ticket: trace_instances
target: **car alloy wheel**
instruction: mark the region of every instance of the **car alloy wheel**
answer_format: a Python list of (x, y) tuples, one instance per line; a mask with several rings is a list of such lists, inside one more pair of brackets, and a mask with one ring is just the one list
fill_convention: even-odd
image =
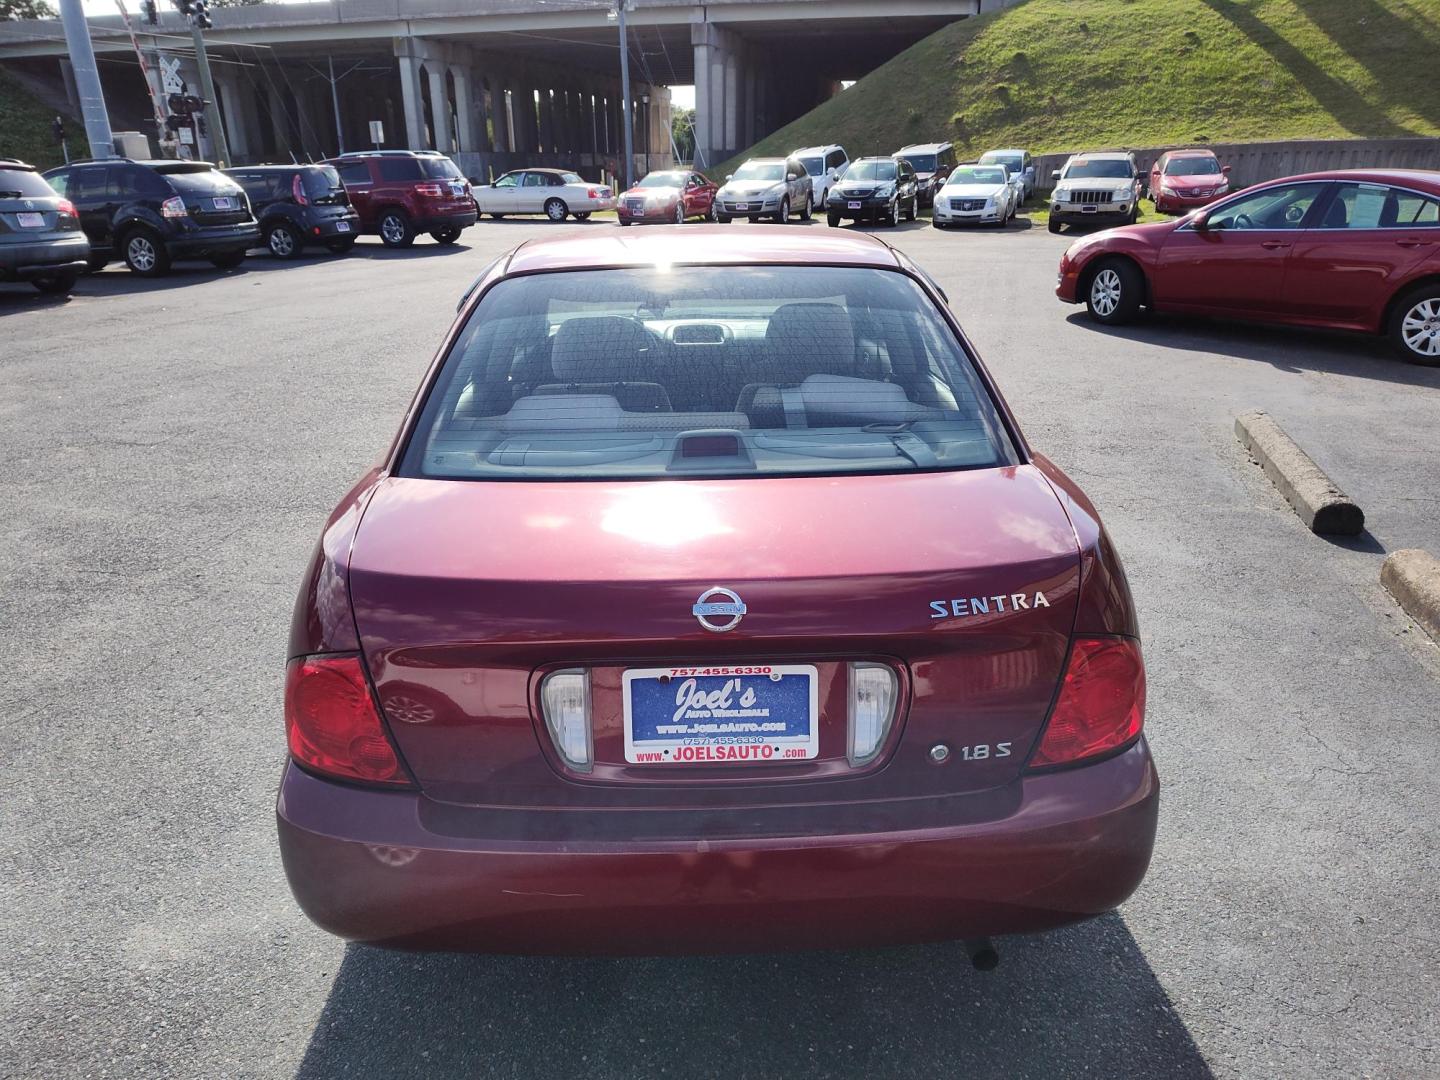
[(290, 228), (283, 224), (276, 224), (267, 231), (267, 245), (271, 253), (277, 258), (286, 259), (292, 258), (298, 253), (299, 247), (296, 236)]
[(555, 198), (547, 201), (544, 206), (544, 211), (548, 219), (554, 222), (563, 222), (567, 215), (567, 209), (566, 205), (562, 200)]
[(684, 209), (683, 201), (677, 201), (675, 211), (674, 220), (675, 224), (684, 224), (686, 217)]
[(1091, 307), (1100, 318), (1110, 318), (1119, 307), (1122, 298), (1123, 288), (1119, 274), (1114, 268), (1106, 267), (1096, 274), (1091, 286), (1089, 296)]
[(1440, 363), (1440, 297), (1428, 296), (1420, 299), (1406, 310), (1400, 321), (1400, 337), (1406, 349), (1424, 363), (1433, 364)]
[(382, 240), (387, 246), (396, 247), (402, 247), (409, 246), (414, 237), (408, 222), (402, 215), (393, 211), (385, 214), (379, 224), (379, 229)]
[(777, 217), (778, 222), (782, 224), (788, 223), (790, 218), (790, 205), (788, 197), (782, 200)]
[(131, 270), (143, 276), (159, 274), (163, 268), (161, 254), (154, 238), (145, 232), (135, 232), (126, 242), (126, 261)]

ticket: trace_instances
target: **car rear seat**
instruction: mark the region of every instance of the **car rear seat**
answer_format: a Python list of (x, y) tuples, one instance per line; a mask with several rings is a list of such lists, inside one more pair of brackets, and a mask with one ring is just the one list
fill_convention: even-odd
[(588, 316), (569, 318), (560, 324), (551, 342), (551, 370), (557, 382), (538, 385), (533, 392), (542, 395), (607, 395), (613, 397), (624, 410), (634, 412), (667, 412), (672, 409), (668, 394), (662, 385), (647, 378), (653, 373), (658, 343), (648, 329), (637, 320), (618, 316)]

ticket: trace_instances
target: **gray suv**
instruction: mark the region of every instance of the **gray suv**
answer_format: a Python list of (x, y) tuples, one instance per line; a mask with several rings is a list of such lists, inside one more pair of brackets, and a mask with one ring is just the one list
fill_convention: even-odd
[(1112, 224), (1134, 223), (1138, 217), (1142, 180), (1133, 154), (1126, 151), (1084, 153), (1071, 156), (1063, 168), (1051, 174), (1057, 183), (1052, 195), (1049, 216), (1049, 231), (1059, 232), (1063, 224), (1087, 221)]
[(726, 224), (736, 217), (745, 217), (752, 221), (767, 218), (783, 223), (795, 216), (809, 222), (813, 207), (812, 180), (800, 160), (792, 156), (787, 158), (755, 158), (747, 161), (731, 176), (715, 195), (716, 221)]
[(85, 267), (90, 248), (74, 206), (57, 192), (31, 166), (13, 158), (0, 158), (0, 281), (27, 280), (42, 292), (58, 294), (68, 293)]

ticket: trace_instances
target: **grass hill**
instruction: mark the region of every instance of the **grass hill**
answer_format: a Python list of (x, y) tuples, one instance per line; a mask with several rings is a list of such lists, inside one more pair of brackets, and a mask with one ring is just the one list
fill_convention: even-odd
[[(1043, 153), (1103, 146), (1307, 138), (1440, 136), (1440, 0), (1025, 0), (1017, 5), (954, 23), (930, 36), (827, 102), (763, 140), (744, 155), (786, 152), (800, 146), (839, 142), (854, 156), (891, 152), (905, 143), (949, 139), (964, 156), (999, 146), (1018, 146)], [(721, 178), (743, 160), (737, 157), (710, 170)]]
[[(63, 163), (62, 148), (52, 140), (51, 124), (56, 112), (47, 108), (10, 74), (0, 68), (0, 157), (16, 157), (43, 170)], [(87, 157), (88, 149), (83, 123), (68, 115), (65, 120), (71, 157)]]

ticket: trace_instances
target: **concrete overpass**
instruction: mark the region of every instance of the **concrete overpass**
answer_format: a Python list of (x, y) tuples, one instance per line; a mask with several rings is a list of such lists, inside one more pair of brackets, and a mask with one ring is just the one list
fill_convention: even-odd
[[(334, 0), (218, 9), (207, 39), (233, 155), (238, 162), (313, 157), (370, 146), (368, 121), (382, 121), (385, 147), (434, 148), (458, 155), (470, 174), (538, 163), (566, 164), (587, 171), (623, 172), (618, 37), (607, 0)], [(637, 170), (669, 163), (669, 86), (695, 85), (697, 161), (715, 163), (747, 147), (946, 23), (1011, 2), (1007, 0), (636, 0), (629, 18)], [(133, 45), (119, 17), (90, 19), (107, 100), (118, 129), (137, 116), (147, 134), (155, 129)], [(0, 22), (0, 64), (32, 81), (61, 78), (66, 48), (58, 21)], [(154, 28), (132, 19), (143, 51), (199, 91), (186, 22), (170, 10)]]

